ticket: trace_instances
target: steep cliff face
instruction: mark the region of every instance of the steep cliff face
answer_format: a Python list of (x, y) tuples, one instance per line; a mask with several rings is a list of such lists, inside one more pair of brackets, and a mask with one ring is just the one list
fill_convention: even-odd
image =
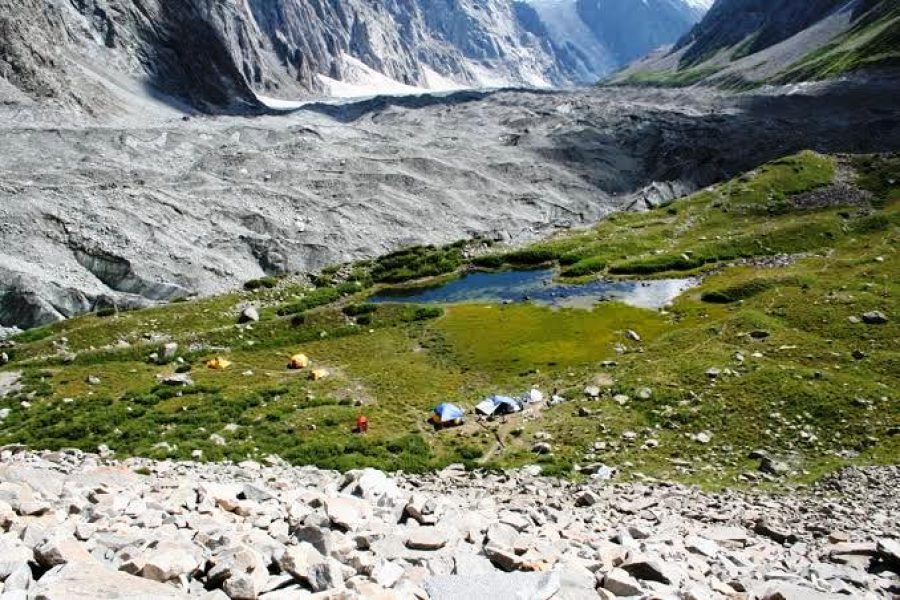
[(653, 0), (633, 11), (626, 0), (389, 0), (195, 0), (176, 2), (161, 0), (0, 0), (0, 97), (7, 101), (39, 100), (100, 113), (116, 107), (119, 88), (139, 83), (152, 93), (163, 93), (205, 111), (243, 111), (263, 108), (257, 96), (296, 99), (312, 95), (361, 95), (386, 91), (511, 86), (550, 87), (591, 82), (628, 59), (661, 43), (670, 43), (691, 26), (703, 12), (690, 3), (704, 0)]
[(611, 51), (617, 64), (626, 64), (644, 55), (650, 50), (673, 43), (702, 18), (705, 12), (704, 4), (687, 2), (683, 0), (645, 0), (641, 2), (630, 0), (578, 0), (578, 13), (597, 38), (604, 41)]
[[(558, 63), (549, 44), (521, 27), (508, 0), (396, 0), (374, 3), (363, 0), (192, 0), (186, 3), (149, 0), (0, 0), (0, 74), (10, 88), (29, 98), (101, 112), (113, 101), (109, 92), (122, 77), (136, 78), (153, 89), (183, 100), (203, 110), (259, 109), (258, 94), (290, 98), (330, 93), (328, 82), (345, 81), (378, 91), (364, 76), (373, 72), (407, 87), (433, 88), (437, 77), (447, 86), (509, 85), (550, 86), (569, 82), (570, 74)], [(362, 81), (353, 80), (353, 65), (363, 64)]]
[(630, 0), (521, 0), (519, 4), (520, 20), (550, 42), (560, 63), (581, 82), (591, 82), (658, 47), (673, 44), (703, 17), (711, 0), (644, 0), (637, 2)]

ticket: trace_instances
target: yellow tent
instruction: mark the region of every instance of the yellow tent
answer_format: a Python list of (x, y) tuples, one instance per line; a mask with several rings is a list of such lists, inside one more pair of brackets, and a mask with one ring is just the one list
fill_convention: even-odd
[(314, 381), (317, 381), (325, 378), (329, 376), (329, 372), (324, 369), (315, 369), (310, 372), (309, 378)]
[(300, 369), (307, 368), (310, 362), (308, 357), (303, 354), (296, 354), (290, 358), (288, 368), (293, 369)]
[(218, 370), (223, 370), (228, 368), (233, 363), (221, 357), (217, 357), (206, 362), (206, 366), (211, 369)]

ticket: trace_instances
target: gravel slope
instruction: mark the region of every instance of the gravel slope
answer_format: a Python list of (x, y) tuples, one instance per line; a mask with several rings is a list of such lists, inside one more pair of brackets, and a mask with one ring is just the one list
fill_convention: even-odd
[(389, 477), (375, 470), (351, 471), (345, 475), (306, 467), (291, 468), (273, 456), (263, 465), (247, 461), (238, 465), (156, 462), (136, 458), (121, 462), (75, 451), (32, 454), (20, 448), (0, 448), (0, 591), (4, 598), (79, 599), (104, 600), (124, 597), (288, 600), (308, 598), (452, 600), (477, 597), (571, 600), (624, 597), (701, 599), (806, 600), (892, 598), (900, 591), (900, 534), (895, 517), (900, 509), (894, 488), (898, 473), (895, 467), (848, 469), (809, 489), (778, 495), (726, 492), (714, 494), (659, 482), (573, 484), (523, 471), (500, 474), (469, 473), (453, 467), (434, 475)]

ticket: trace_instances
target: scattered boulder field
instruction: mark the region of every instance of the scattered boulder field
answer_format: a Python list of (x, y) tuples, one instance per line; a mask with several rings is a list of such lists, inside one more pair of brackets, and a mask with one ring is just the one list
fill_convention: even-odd
[(390, 475), (371, 469), (341, 473), (309, 467), (291, 467), (275, 455), (261, 462), (199, 464), (134, 458), (122, 461), (74, 450), (34, 452), (10, 445), (0, 450), (0, 598), (60, 600), (132, 598), (270, 600), (314, 598), (419, 599), (493, 598), (564, 599), (603, 598), (757, 599), (895, 598), (900, 591), (900, 503), (894, 489), (900, 472), (897, 467), (848, 468), (790, 496), (732, 491), (713, 493), (651, 479), (631, 484), (579, 483), (541, 477), (530, 468), (504, 472), (468, 471), (459, 464), (429, 475)]

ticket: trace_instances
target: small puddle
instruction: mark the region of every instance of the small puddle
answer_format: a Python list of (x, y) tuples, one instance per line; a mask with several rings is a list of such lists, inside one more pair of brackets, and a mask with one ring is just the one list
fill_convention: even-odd
[(598, 302), (619, 301), (632, 306), (650, 309), (661, 308), (689, 289), (699, 285), (699, 280), (694, 278), (655, 280), (594, 280), (581, 284), (570, 285), (553, 282), (556, 271), (548, 269), (489, 272), (473, 272), (451, 281), (431, 287), (392, 288), (371, 296), (367, 301), (373, 303), (412, 303), (421, 304), (438, 303), (443, 304), (464, 303), (531, 302), (557, 307), (570, 307), (590, 309)]

